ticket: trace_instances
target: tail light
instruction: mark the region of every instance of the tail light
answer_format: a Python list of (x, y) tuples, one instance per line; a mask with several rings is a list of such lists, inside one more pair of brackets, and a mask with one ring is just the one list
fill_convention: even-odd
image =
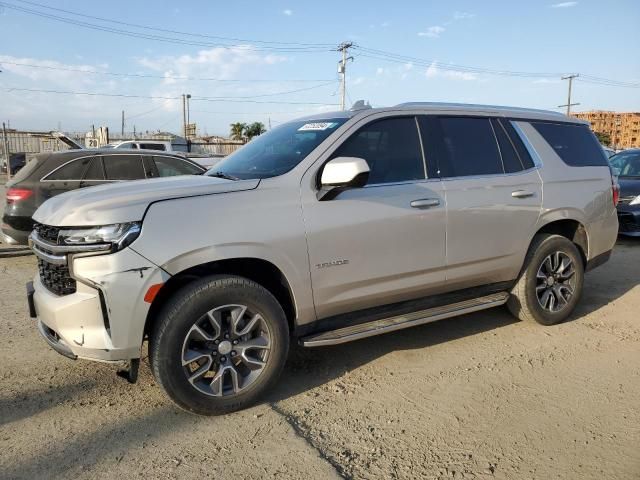
[(620, 194), (620, 187), (617, 180), (617, 177), (613, 175), (613, 172), (611, 176), (612, 186), (612, 198), (614, 206), (614, 207), (618, 205)]
[(33, 195), (33, 191), (29, 189), (13, 188), (9, 188), (6, 192), (6, 197), (7, 203), (13, 203), (25, 200)]

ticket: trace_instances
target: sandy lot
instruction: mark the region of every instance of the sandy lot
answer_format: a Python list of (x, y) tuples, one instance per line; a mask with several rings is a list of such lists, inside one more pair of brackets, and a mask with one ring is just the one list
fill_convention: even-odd
[(582, 303), (569, 322), (551, 328), (516, 321), (503, 309), (495, 309), (337, 347), (312, 350), (295, 349), (278, 387), (260, 406), (225, 417), (201, 418), (178, 411), (164, 396), (150, 374), (146, 359), (142, 364), (139, 384), (132, 386), (116, 376), (113, 366), (65, 359), (45, 346), (27, 313), (23, 285), (33, 275), (35, 262), (33, 256), (0, 260), (0, 478), (319, 478), (361, 478), (640, 479), (640, 241), (620, 240), (610, 263), (588, 274)]

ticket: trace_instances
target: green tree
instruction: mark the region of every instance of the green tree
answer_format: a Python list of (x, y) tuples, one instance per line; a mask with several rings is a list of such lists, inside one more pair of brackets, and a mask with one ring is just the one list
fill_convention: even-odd
[(232, 123), (230, 126), (231, 130), (230, 131), (231, 138), (234, 140), (243, 140), (245, 135), (245, 132), (247, 128), (247, 123), (237, 122), (236, 123)]
[(611, 137), (609, 133), (605, 132), (594, 132), (600, 143), (604, 145), (609, 146), (611, 143)]
[(250, 124), (246, 127), (244, 131), (245, 135), (249, 140), (266, 132), (265, 125), (261, 122), (255, 122)]

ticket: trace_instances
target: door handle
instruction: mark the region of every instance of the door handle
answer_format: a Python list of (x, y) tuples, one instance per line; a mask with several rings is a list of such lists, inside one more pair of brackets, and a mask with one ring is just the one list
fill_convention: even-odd
[(436, 206), (438, 206), (440, 203), (439, 199), (432, 198), (428, 198), (426, 199), (419, 199), (411, 201), (410, 206), (413, 208), (428, 208)]
[(532, 192), (522, 190), (518, 190), (513, 192), (512, 192), (511, 196), (515, 198), (526, 198), (534, 196), (534, 193)]

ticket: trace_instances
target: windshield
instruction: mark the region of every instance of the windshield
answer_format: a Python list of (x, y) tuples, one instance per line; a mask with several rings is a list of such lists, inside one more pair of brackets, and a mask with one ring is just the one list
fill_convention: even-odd
[(249, 179), (268, 178), (284, 174), (295, 167), (339, 126), (345, 122), (348, 118), (337, 118), (324, 120), (306, 121), (295, 121), (284, 124), (256, 138), (220, 162), (210, 171), (207, 175), (218, 175), (222, 174), (240, 179)]
[(635, 151), (633, 152), (622, 152), (612, 156), (609, 160), (612, 168), (615, 175), (622, 177), (640, 177), (640, 151)]

